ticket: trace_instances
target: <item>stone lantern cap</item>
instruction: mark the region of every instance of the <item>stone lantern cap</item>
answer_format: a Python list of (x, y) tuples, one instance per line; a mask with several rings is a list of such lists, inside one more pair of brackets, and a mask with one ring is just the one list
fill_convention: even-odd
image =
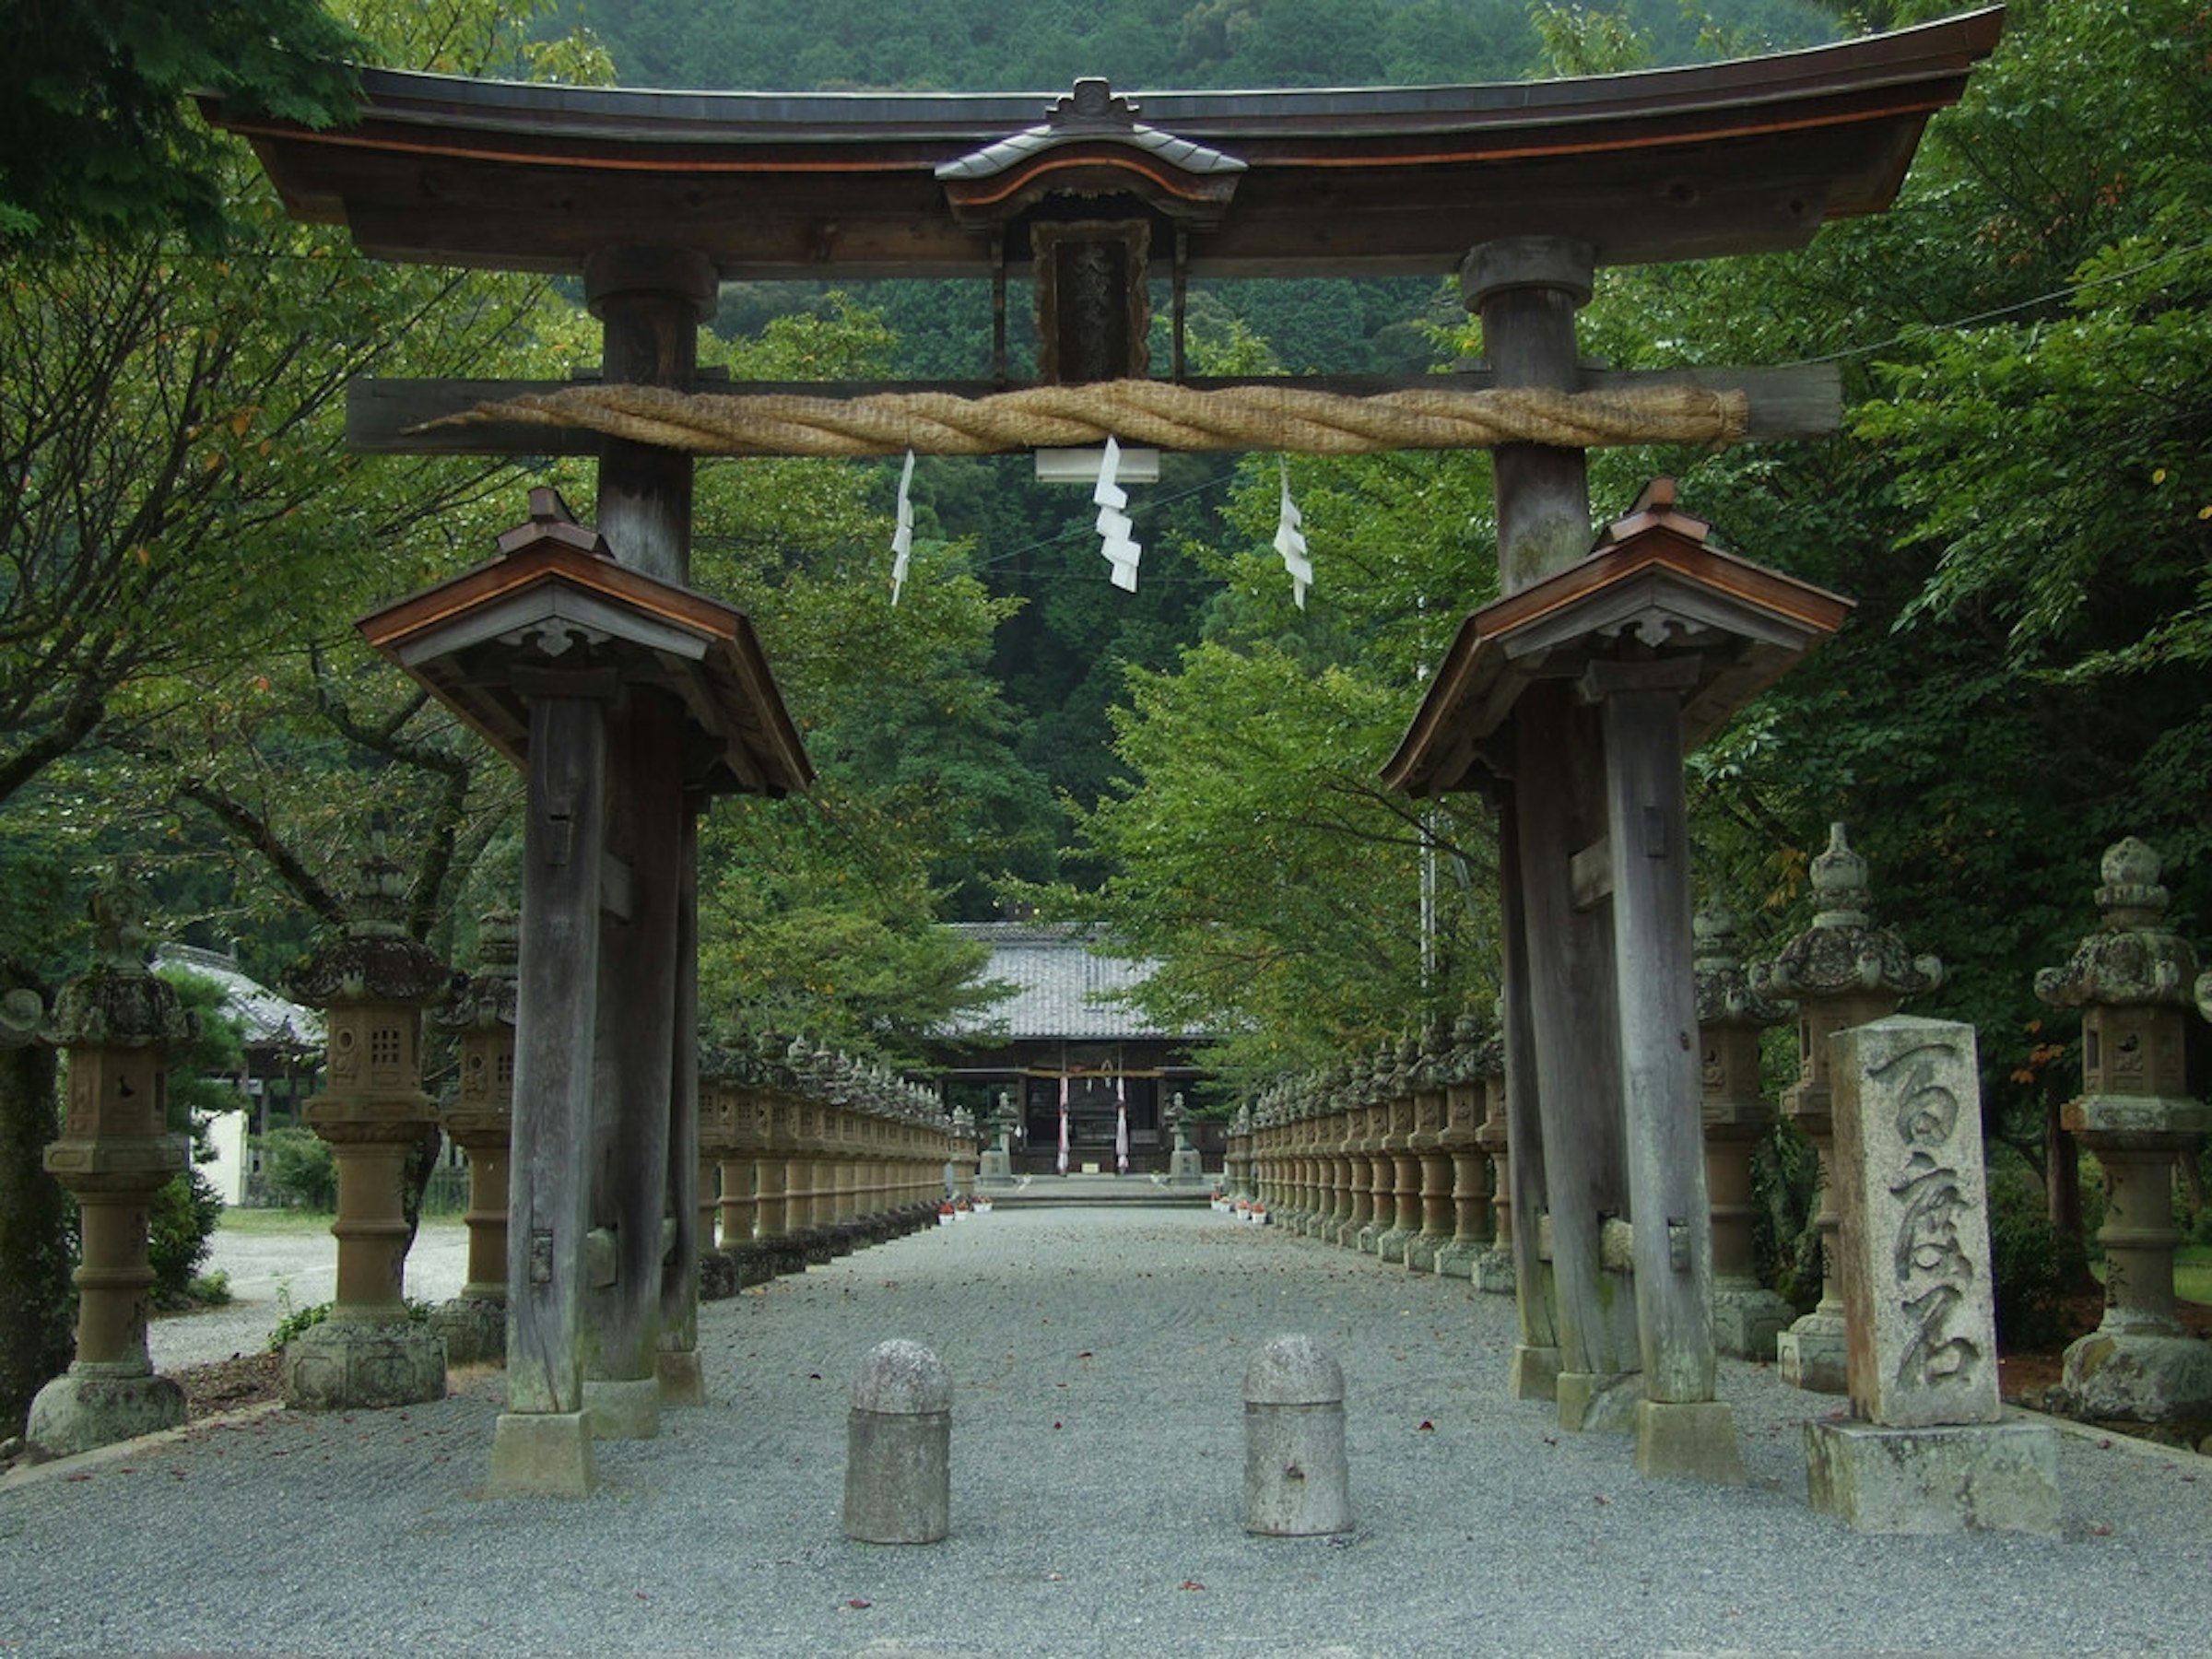
[(1759, 1029), (1782, 1024), (1793, 1017), (1794, 1011), (1787, 1002), (1768, 995), (1755, 984), (1740, 955), (1735, 914), (1725, 905), (1715, 902), (1700, 909), (1693, 921), (1693, 958), (1698, 1018), (1700, 1025)]
[(512, 912), (488, 912), (479, 922), (478, 948), (479, 966), (476, 972), (459, 977), (436, 1023), (453, 1031), (488, 1030), (500, 1026), (513, 1027), (517, 1018), (517, 969), (519, 962), (519, 917)]
[(1629, 652), (1645, 652), (1679, 664), (1684, 747), (1694, 747), (1840, 626), (1853, 602), (1725, 552), (1711, 542), (1711, 526), (1675, 509), (1675, 480), (1661, 477), (1647, 487), (1631, 512), (1604, 530), (1593, 552), (1576, 564), (1475, 612), (1465, 620), (1382, 779), (1386, 785), (1422, 797), (1477, 788), (1511, 773), (1510, 759), (1492, 750), (1522, 695), (1538, 679), (1573, 678)]
[(814, 772), (747, 618), (716, 600), (618, 564), (597, 534), (577, 524), (556, 490), (531, 490), (531, 518), (499, 537), (501, 557), (359, 620), (367, 642), (406, 672), (518, 767), (527, 764), (531, 699), (552, 673), (605, 686), (651, 686), (673, 694), (687, 711), (687, 777), (708, 793), (782, 795), (809, 786)]
[[(45, 1040), (60, 1047), (155, 1048), (178, 1049), (193, 1041), (197, 1034), (196, 1018), (184, 1008), (175, 988), (147, 970), (143, 956), (146, 935), (136, 892), (127, 878), (120, 878), (93, 896), (89, 906), (95, 927), (96, 963), (90, 971), (66, 983), (56, 995), (53, 1015), (44, 1030)], [(18, 1016), (29, 1013), (24, 1007), (10, 1012)]]
[(406, 887), (403, 868), (378, 853), (364, 861), (352, 921), (285, 974), (288, 993), (315, 1007), (370, 1002), (423, 1006), (443, 999), (450, 986), (451, 971), (432, 949), (406, 935), (401, 923)]
[(2188, 942), (2163, 924), (2171, 895), (2160, 882), (2161, 862), (2153, 848), (2131, 835), (2105, 850), (2096, 899), (2103, 918), (2098, 929), (2081, 939), (2064, 967), (2039, 970), (2033, 982), (2037, 998), (2053, 1006), (2143, 1006), (2186, 1007), (2201, 996), (2197, 955)]
[(1867, 862), (1849, 846), (1844, 825), (1835, 823), (1828, 848), (1812, 862), (1811, 877), (1817, 908), (1812, 925), (1789, 940), (1772, 960), (1752, 968), (1752, 984), (1762, 994), (1804, 998), (1881, 992), (1899, 996), (1929, 992), (1943, 982), (1944, 966), (1933, 956), (1913, 957), (1897, 934), (1873, 925), (1868, 910)]

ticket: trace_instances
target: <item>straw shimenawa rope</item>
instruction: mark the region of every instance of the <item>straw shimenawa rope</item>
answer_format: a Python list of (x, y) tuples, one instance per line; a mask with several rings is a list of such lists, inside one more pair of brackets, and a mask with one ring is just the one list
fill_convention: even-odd
[(1651, 442), (1727, 443), (1742, 436), (1748, 418), (1746, 394), (1680, 386), (1570, 393), (1519, 389), (1406, 390), (1363, 397), (1274, 384), (1197, 389), (1160, 381), (1127, 380), (1089, 384), (1039, 386), (979, 397), (928, 392), (833, 397), (786, 394), (690, 394), (629, 384), (583, 385), (489, 404), (427, 424), (416, 430), (495, 421), (594, 429), (612, 436), (699, 454), (866, 456), (895, 453), (971, 454), (1095, 444), (1105, 440), (1179, 451), (1280, 451), (1313, 455), (1400, 449), (1483, 448), (1514, 441), (1578, 448)]

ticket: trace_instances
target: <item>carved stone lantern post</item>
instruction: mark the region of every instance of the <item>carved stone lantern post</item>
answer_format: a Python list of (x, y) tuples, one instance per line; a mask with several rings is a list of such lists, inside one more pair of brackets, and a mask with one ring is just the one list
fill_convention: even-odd
[(1323, 1143), (1329, 1116), (1329, 1097), (1322, 1073), (1307, 1073), (1292, 1082), (1289, 1097), (1292, 1124), (1289, 1127), (1299, 1194), (1293, 1204), (1289, 1225), (1305, 1237), (1312, 1237), (1329, 1210), (1329, 1160)]
[(1753, 1151), (1776, 1121), (1776, 1112), (1759, 1091), (1760, 1030), (1790, 1019), (1792, 1008), (1764, 996), (1752, 987), (1736, 946), (1735, 918), (1724, 907), (1713, 905), (1698, 913), (1694, 925), (1698, 1018), (1702, 1065), (1702, 1112), (1713, 1256), (1713, 1322), (1716, 1348), (1735, 1358), (1764, 1360), (1774, 1357), (1777, 1340), (1794, 1317), (1791, 1303), (1759, 1281), (1753, 1242), (1754, 1203), (1751, 1167)]
[(1371, 1060), (1365, 1080), (1352, 1109), (1355, 1124), (1353, 1175), (1359, 1206), (1357, 1222), (1343, 1242), (1366, 1253), (1372, 1253), (1375, 1240), (1388, 1228), (1392, 1203), (1392, 1161), (1383, 1149), (1389, 1124), (1389, 1103), (1394, 1087), (1394, 1056), (1386, 1041)]
[(1253, 1197), (1253, 1112), (1251, 1103), (1240, 1104), (1230, 1128), (1225, 1161), (1225, 1177), (1231, 1201)]
[(1943, 967), (1934, 957), (1912, 957), (1896, 934), (1871, 924), (1865, 860), (1849, 847), (1842, 824), (1832, 825), (1830, 847), (1811, 864), (1816, 912), (1811, 926), (1789, 940), (1772, 961), (1752, 968), (1752, 985), (1760, 992), (1797, 1001), (1800, 1078), (1783, 1096), (1783, 1112), (1814, 1142), (1820, 1171), (1819, 1232), (1823, 1267), (1821, 1302), (1778, 1338), (1779, 1371), (1793, 1386), (1830, 1394), (1848, 1393), (1846, 1317), (1838, 1270), (1839, 1174), (1836, 1165), (1830, 1037), (1896, 1013), (1900, 997), (1933, 990), (1942, 980)]
[(337, 1287), (331, 1316), (287, 1345), (284, 1368), (287, 1404), (314, 1409), (381, 1407), (441, 1399), (446, 1389), (446, 1350), (438, 1334), (412, 1318), (402, 1298), (402, 1277), (409, 1230), (403, 1210), (408, 1156), (436, 1133), (437, 1107), (420, 1087), (423, 1013), (446, 994), (450, 971), (429, 947), (407, 936), (401, 924), (406, 877), (398, 865), (378, 856), (366, 862), (355, 919), (288, 976), (292, 995), (325, 1011), (328, 1031), (325, 1088), (305, 1104), (304, 1119), (333, 1149), (337, 1168)]
[(1411, 1145), (1418, 1167), (1418, 1229), (1406, 1244), (1406, 1265), (1416, 1271), (1439, 1272), (1440, 1258), (1453, 1236), (1453, 1159), (1447, 1140), (1449, 1130), (1449, 1101), (1455, 1054), (1449, 1034), (1440, 1025), (1424, 1046), (1415, 1072), (1415, 1119)]
[(2212, 1414), (2212, 1346), (2188, 1335), (2177, 1317), (2173, 1280), (2172, 1179), (2175, 1158), (2193, 1155), (2212, 1123), (2212, 1110), (2190, 1095), (2184, 1072), (2185, 1026), (2193, 993), (2212, 988), (2197, 977), (2196, 953), (2163, 920), (2169, 901), (2156, 853), (2131, 836), (2105, 851), (2096, 899), (2103, 918), (2098, 930), (2081, 940), (2065, 966), (2037, 973), (2035, 994), (2049, 1005), (2082, 1009), (2083, 1092), (2063, 1109), (2062, 1123), (2102, 1166), (2108, 1196), (2107, 1217), (2099, 1235), (2106, 1253), (2106, 1307), (2100, 1328), (2072, 1344), (2065, 1352), (2061, 1385), (2074, 1415), (2094, 1419), (2187, 1423), (2199, 1433)]
[(1481, 1044), (1473, 1065), (1481, 1082), (1484, 1117), (1476, 1133), (1477, 1144), (1488, 1158), (1490, 1168), (1488, 1208), (1489, 1245), (1477, 1259), (1470, 1277), (1478, 1290), (1497, 1294), (1516, 1295), (1518, 1284), (1517, 1256), (1513, 1226), (1514, 1197), (1507, 1083), (1506, 1040), (1501, 1029)]
[(509, 1171), (512, 1112), (519, 918), (510, 912), (484, 916), (479, 935), (481, 965), (437, 1019), (441, 1028), (458, 1034), (459, 1082), (456, 1099), (444, 1113), (445, 1131), (466, 1154), (469, 1171), (467, 1278), (459, 1297), (435, 1309), (430, 1325), (445, 1339), (448, 1363), (504, 1362), (506, 1348)]
[(1481, 1023), (1472, 1013), (1462, 1013), (1453, 1023), (1452, 1046), (1441, 1067), (1446, 1086), (1445, 1122), (1440, 1143), (1451, 1165), (1451, 1238), (1439, 1253), (1435, 1269), (1441, 1274), (1472, 1279), (1478, 1262), (1492, 1240), (1492, 1189), (1480, 1138), (1484, 1086), (1479, 1068), (1483, 1045)]
[(1401, 1041), (1391, 1072), (1385, 1108), (1384, 1130), (1379, 1144), (1377, 1227), (1372, 1251), (1382, 1261), (1405, 1262), (1407, 1247), (1419, 1231), (1421, 1166), (1414, 1140), (1423, 1056), (1419, 1039), (1409, 1035)]
[(57, 998), (48, 1037), (68, 1054), (66, 1112), (62, 1136), (45, 1148), (44, 1166), (76, 1198), (80, 1216), (81, 1262), (73, 1277), (79, 1293), (75, 1359), (65, 1374), (44, 1384), (31, 1402), (26, 1439), (42, 1455), (64, 1456), (181, 1424), (186, 1413), (182, 1392), (172, 1379), (154, 1373), (147, 1345), (147, 1293), (155, 1278), (148, 1263), (148, 1212), (152, 1197), (186, 1162), (185, 1138), (167, 1128), (167, 1075), (171, 1055), (192, 1040), (193, 1026), (173, 988), (146, 971), (142, 959), (144, 937), (130, 896), (119, 890), (94, 900), (99, 957), (91, 971), (66, 985)]

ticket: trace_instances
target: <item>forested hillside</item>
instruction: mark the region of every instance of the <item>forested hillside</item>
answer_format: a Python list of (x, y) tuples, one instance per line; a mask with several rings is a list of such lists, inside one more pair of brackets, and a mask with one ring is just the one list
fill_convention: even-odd
[[(1105, 76), (1124, 89), (1242, 87), (1463, 83), (1526, 79), (1540, 62), (1541, 42), (1526, 0), (930, 0), (888, 7), (874, 0), (830, 0), (798, 7), (781, 0), (573, 0), (567, 13), (601, 35), (625, 84), (723, 89), (801, 90), (1065, 90), (1077, 76)], [(1808, 0), (1734, 0), (1694, 9), (1669, 0), (1633, 0), (1622, 15), (1665, 62), (1710, 56), (1720, 40), (1779, 50), (1832, 37), (1833, 14)]]
[[(1836, 19), (1805, 0), (1740, 0), (1697, 18), (1670, 0), (1642, 0), (1609, 25), (1518, 0), (1137, 0), (1110, 6), (939, 0), (890, 11), (853, 0), (804, 8), (751, 0), (592, 0), (563, 11), (600, 35), (624, 84), (763, 89), (1065, 90), (1077, 76), (1104, 74), (1124, 88), (1515, 81), (1564, 59), (1580, 67), (1609, 67), (1623, 50), (1661, 62), (1830, 38)], [(1080, 491), (1035, 485), (1026, 458), (924, 462), (914, 487), (927, 529), (966, 545), (993, 595), (1010, 602), (992, 658), (1011, 713), (991, 756), (1006, 830), (1028, 851), (1012, 872), (1030, 880), (1050, 876), (1072, 827), (1057, 800), (1088, 811), (1120, 775), (1108, 719), (1131, 669), (1171, 670), (1222, 590), (1219, 579), (1186, 549), (1218, 545), (1233, 534), (1220, 515), (1236, 466), (1224, 456), (1170, 457), (1166, 477), (1135, 501), (1147, 561), (1136, 594), (1103, 588), (1088, 500)], [(1208, 367), (1292, 372), (1419, 372), (1440, 365), (1463, 315), (1448, 282), (1418, 278), (1368, 282), (1253, 281), (1194, 286), (1191, 326), (1194, 358)], [(852, 297), (888, 327), (888, 365), (900, 378), (979, 378), (989, 372), (990, 297), (982, 284), (888, 282), (862, 286)], [(715, 327), (734, 338), (756, 332), (771, 319), (829, 303), (819, 286), (782, 282), (727, 290)], [(988, 915), (997, 900), (971, 859), (953, 857), (938, 868), (963, 919)], [(1018, 374), (1032, 350), (1024, 307), (1015, 306), (1013, 349)], [(1166, 359), (1164, 284), (1156, 298), (1155, 361)], [(1101, 872), (1071, 865), (1065, 873), (1088, 887)]]

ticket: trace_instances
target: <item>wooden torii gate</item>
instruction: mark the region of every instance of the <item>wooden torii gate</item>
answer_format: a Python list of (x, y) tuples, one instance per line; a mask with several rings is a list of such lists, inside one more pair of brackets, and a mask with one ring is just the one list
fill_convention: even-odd
[[(1581, 365), (1573, 324), (1598, 267), (1798, 248), (1825, 222), (1888, 206), (1931, 113), (1955, 101), (2002, 28), (1998, 7), (1899, 32), (1767, 58), (1580, 80), (1468, 88), (1118, 95), (1096, 80), (1049, 104), (1035, 95), (683, 93), (510, 85), (371, 70), (358, 125), (318, 132), (206, 101), (209, 119), (247, 137), (295, 217), (347, 225), (362, 253), (389, 260), (578, 274), (606, 334), (599, 374), (571, 382), (364, 382), (352, 390), (348, 440), (362, 451), (597, 455), (600, 534), (615, 560), (676, 590), (688, 581), (692, 454), (1007, 450), (1117, 438), (1185, 447), (1328, 449), (1425, 443), (1493, 446), (1502, 593), (1532, 594), (1586, 556), (1593, 532), (1583, 450), (1596, 442), (1794, 438), (1832, 429), (1840, 400), (1832, 370), (1606, 374)], [(1524, 732), (1498, 799), (1509, 848), (1508, 1038), (1516, 1112), (1516, 1217), (1549, 1209), (1554, 1237), (1597, 1238), (1596, 1205), (1622, 1203), (1625, 1112), (1666, 1197), (1664, 1214), (1632, 1213), (1638, 1264), (1689, 1264), (1708, 1252), (1694, 1134), (1699, 1097), (1694, 1049), (1653, 1061), (1665, 999), (1620, 1014), (1609, 912), (1559, 905), (1606, 822), (1592, 746), (1613, 743), (1612, 773), (1679, 763), (1677, 704), (1697, 688), (1668, 670), (1598, 677), (1634, 710), (1608, 736), (1557, 709), (1559, 746)], [(654, 1149), (612, 1173), (613, 1248), (582, 1231), (582, 1147), (535, 1148), (547, 1185), (512, 1229), (511, 1298), (575, 1308), (553, 1289), (616, 1279), (623, 1362), (587, 1417), (571, 1330), (515, 1325), (504, 1489), (580, 1490), (588, 1481), (589, 1435), (653, 1433), (656, 1247), (688, 1135), (690, 834), (675, 746), (630, 730), (633, 776), (660, 781), (595, 811), (647, 815), (611, 831), (676, 864), (653, 873), (653, 937), (626, 943), (622, 973), (593, 975), (610, 1053), (592, 1053), (572, 1016), (594, 997), (571, 973), (565, 1022), (533, 1006), (525, 961), (516, 1099), (533, 1077)], [(994, 373), (984, 382), (924, 387), (705, 385), (696, 368), (696, 332), (724, 279), (987, 278), (994, 290)], [(1444, 377), (1242, 385), (1189, 378), (1182, 353), (1184, 297), (1192, 277), (1453, 273), (1481, 324), (1488, 360)], [(1555, 1394), (1570, 1427), (1595, 1426), (1629, 1364), (1608, 1329), (1595, 1250), (1576, 1248), (1544, 1307), (1524, 1288), (1523, 1390)], [(1640, 1467), (1722, 1474), (1735, 1452), (1695, 1305), (1676, 1295), (1645, 1306), (1644, 1351), (1677, 1380), (1638, 1421)], [(1393, 773), (1411, 787), (1466, 788), (1502, 770), (1494, 743), (1475, 768), (1447, 729), (1465, 700), (1431, 707)], [(574, 839), (537, 834), (524, 878), (576, 912), (615, 901), (566, 859)], [(1026, 270), (1034, 285), (1041, 383), (1014, 387), (1006, 349), (1008, 281)], [(1167, 379), (1151, 376), (1147, 276), (1162, 265), (1173, 297)], [(1688, 936), (1636, 940), (1648, 971), (1688, 984)], [(674, 1002), (630, 1030), (605, 1006), (629, 984)], [(773, 784), (804, 782), (804, 757), (784, 752)], [(692, 1382), (681, 1363), (660, 1368), (676, 1398)], [(651, 1086), (619, 1085), (624, 1066), (649, 1069)]]

